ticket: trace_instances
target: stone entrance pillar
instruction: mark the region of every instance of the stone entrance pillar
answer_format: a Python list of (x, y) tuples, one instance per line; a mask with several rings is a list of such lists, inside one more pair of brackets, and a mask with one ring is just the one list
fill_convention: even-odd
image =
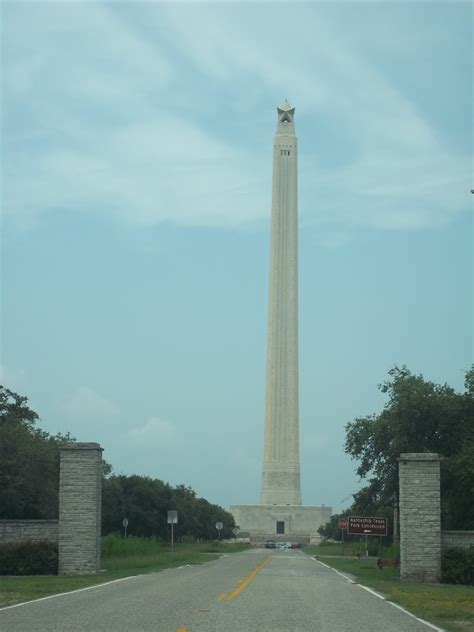
[(399, 457), (400, 514), (401, 579), (426, 582), (439, 582), (441, 569), (441, 531), (440, 508), (440, 456), (435, 453), (404, 453)]
[(59, 560), (59, 568), (57, 572), (61, 575), (94, 574), (100, 570), (101, 495), (102, 479), (102, 449), (98, 443), (73, 443), (62, 446), (60, 452), (59, 526), (58, 544)]

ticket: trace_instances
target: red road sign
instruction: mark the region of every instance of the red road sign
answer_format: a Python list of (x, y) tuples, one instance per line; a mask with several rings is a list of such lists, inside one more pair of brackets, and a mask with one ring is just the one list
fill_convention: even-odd
[(348, 533), (351, 534), (374, 535), (383, 536), (387, 535), (387, 518), (383, 517), (371, 517), (349, 516), (348, 519)]
[(340, 529), (346, 529), (348, 524), (346, 519), (340, 519), (338, 525)]

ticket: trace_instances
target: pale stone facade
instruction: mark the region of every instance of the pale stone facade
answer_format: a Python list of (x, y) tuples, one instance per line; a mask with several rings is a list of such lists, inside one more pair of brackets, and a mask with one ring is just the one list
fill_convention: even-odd
[(331, 507), (321, 506), (286, 505), (236, 505), (229, 508), (241, 531), (250, 533), (253, 541), (263, 540), (270, 537), (284, 541), (291, 540), (304, 543), (317, 542), (321, 539), (317, 531), (319, 527), (327, 523), (331, 515)]
[(58, 520), (0, 520), (0, 543), (42, 542), (57, 542), (58, 538)]
[(59, 562), (59, 574), (68, 575), (97, 573), (100, 569), (101, 498), (102, 476), (102, 449), (98, 443), (71, 443), (62, 447), (60, 454), (59, 524), (58, 542)]
[(439, 582), (441, 569), (441, 525), (440, 502), (440, 458), (438, 454), (430, 453), (408, 453), (400, 455), (399, 461), (400, 527), (400, 572), (402, 580), (433, 582)]
[(474, 531), (452, 531), (441, 531), (441, 541), (442, 549), (453, 547), (467, 549), (474, 549)]
[(294, 110), (286, 100), (278, 110), (277, 128), (273, 148), (272, 213), (271, 228), (269, 303), (267, 351), (267, 367), (264, 452), (260, 505), (232, 505), (230, 510), (241, 530), (249, 533), (253, 541), (269, 536), (304, 542), (319, 539), (317, 530), (330, 519), (331, 507), (302, 507), (300, 483), (298, 367), (298, 221), (297, 198), (297, 143), (294, 124)]

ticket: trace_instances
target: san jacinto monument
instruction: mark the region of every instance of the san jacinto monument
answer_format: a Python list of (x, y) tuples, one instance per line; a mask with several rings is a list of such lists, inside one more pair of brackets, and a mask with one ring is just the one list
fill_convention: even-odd
[(319, 539), (317, 529), (330, 519), (331, 507), (302, 505), (300, 482), (298, 368), (298, 236), (297, 183), (297, 141), (294, 124), (294, 108), (286, 101), (277, 109), (278, 117), (273, 153), (272, 207), (271, 232), (269, 302), (264, 453), (260, 505), (232, 505), (230, 510), (241, 530), (247, 532), (256, 540), (277, 535), (286, 540), (307, 541)]

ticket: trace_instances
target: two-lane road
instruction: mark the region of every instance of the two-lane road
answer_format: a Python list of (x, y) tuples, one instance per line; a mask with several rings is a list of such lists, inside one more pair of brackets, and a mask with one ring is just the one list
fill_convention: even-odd
[(306, 632), (310, 631), (333, 632), (344, 630), (371, 632), (428, 632), (428, 627), (296, 550), (269, 551), (261, 549), (253, 549), (242, 553), (226, 556), (204, 565), (180, 568), (134, 577), (105, 585), (0, 610), (0, 631), (5, 632), (130, 632), (134, 631), (159, 632), (280, 632)]

